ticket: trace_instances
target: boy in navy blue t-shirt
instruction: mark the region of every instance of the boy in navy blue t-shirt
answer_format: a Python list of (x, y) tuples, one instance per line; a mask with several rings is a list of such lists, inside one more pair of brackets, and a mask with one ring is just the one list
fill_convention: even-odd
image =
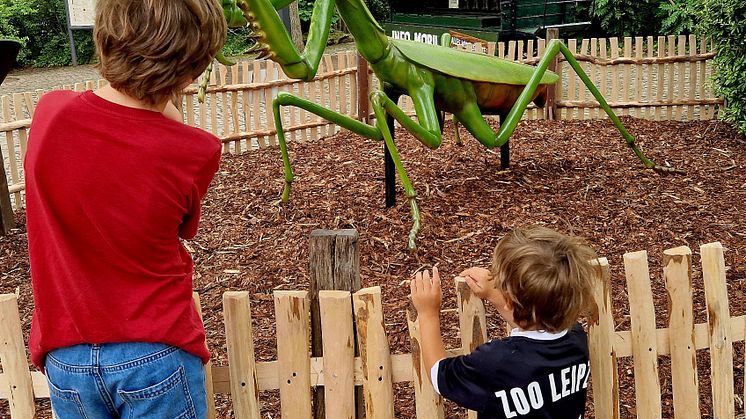
[(422, 336), (421, 349), (426, 367), (431, 370), (431, 382), (438, 393), (464, 407), (477, 411), (479, 418), (583, 418), (590, 370), (586, 334), (577, 322), (578, 317), (594, 309), (591, 282), (595, 277), (594, 267), (588, 262), (596, 258), (594, 251), (577, 238), (564, 235), (542, 227), (513, 231), (500, 241), (494, 251), (491, 269), (470, 268), (459, 274), (477, 296), (490, 302), (513, 329), (509, 337), (501, 340), (493, 340), (480, 346), (471, 354), (447, 358), (441, 336), (439, 320), (441, 300), (440, 278), (437, 268), (433, 268), (432, 280), (428, 271), (419, 274), (410, 282), (413, 303), (418, 312)]

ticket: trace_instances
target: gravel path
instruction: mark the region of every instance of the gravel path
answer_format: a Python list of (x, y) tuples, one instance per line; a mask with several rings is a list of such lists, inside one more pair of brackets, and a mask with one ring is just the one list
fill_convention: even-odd
[(0, 87), (0, 95), (33, 91), (40, 89), (46, 90), (58, 86), (99, 79), (100, 75), (93, 65), (81, 65), (76, 66), (49, 68), (34, 68), (17, 70), (10, 73)]
[[(32, 68), (16, 70), (10, 73), (0, 87), (0, 95), (34, 91), (38, 89), (50, 89), (54, 87), (90, 80), (97, 80), (101, 78), (99, 72), (94, 67), (94, 65), (80, 65), (73, 66), (50, 68)], [(350, 50), (354, 49), (354, 43), (342, 43), (344, 44), (331, 45), (327, 47), (326, 52), (331, 53)], [(243, 61), (247, 57), (240, 57)]]

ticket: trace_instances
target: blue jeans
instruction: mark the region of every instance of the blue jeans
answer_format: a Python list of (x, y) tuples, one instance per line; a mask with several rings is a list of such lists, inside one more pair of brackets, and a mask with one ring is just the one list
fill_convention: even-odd
[(135, 343), (84, 344), (53, 350), (47, 356), (45, 366), (53, 410), (59, 419), (77, 418), (96, 419), (113, 418), (202, 419), (206, 417), (207, 407), (204, 370), (201, 359), (178, 348), (164, 344), (133, 342)]

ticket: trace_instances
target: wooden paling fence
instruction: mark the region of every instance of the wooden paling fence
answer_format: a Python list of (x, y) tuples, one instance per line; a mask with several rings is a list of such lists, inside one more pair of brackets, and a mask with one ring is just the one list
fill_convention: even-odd
[[(618, 114), (658, 120), (677, 120), (714, 119), (724, 100), (714, 96), (709, 81), (712, 70), (710, 62), (714, 54), (710, 43), (692, 36), (662, 37), (567, 40), (568, 46)], [(270, 103), (279, 91), (287, 91), (358, 119), (359, 101), (368, 101), (367, 92), (378, 86), (375, 77), (368, 77), (368, 90), (358, 85), (357, 55), (353, 51), (324, 56), (317, 77), (309, 82), (287, 79), (275, 63), (264, 60), (240, 63), (229, 68), (217, 64), (213, 73), (205, 104), (198, 104), (195, 86), (185, 89), (182, 106), (186, 123), (210, 131), (223, 140), (225, 152), (239, 153), (278, 144)], [(0, 101), (0, 150), (3, 155), (3, 164), (13, 208), (23, 208), (23, 164), (30, 123), (38, 99), (45, 91), (30, 92), (1, 96)], [(555, 93), (555, 117), (563, 119), (606, 118), (597, 103), (562, 57), (556, 71), (562, 76)], [(283, 107), (283, 121), (288, 141), (313, 141), (337, 132), (339, 127), (303, 110), (292, 107)], [(505, 59), (535, 64), (544, 51), (546, 40), (489, 43), (488, 52)], [(62, 88), (74, 90), (84, 90), (99, 86), (103, 81), (90, 81)], [(531, 106), (523, 118), (530, 119), (544, 119), (546, 112)], [(399, 103), (408, 114), (414, 115), (412, 101), (404, 96)], [(368, 118), (373, 117), (369, 107), (365, 107)]]
[[(248, 292), (227, 292), (222, 296), (229, 366), (207, 366), (209, 401), (216, 394), (230, 394), (236, 418), (260, 418), (259, 391), (279, 389), (282, 418), (312, 418), (311, 388), (322, 388), (326, 395), (326, 415), (331, 418), (355, 418), (355, 386), (361, 386), (364, 394), (365, 416), (369, 418), (394, 418), (393, 383), (408, 383), (414, 387), (416, 412), (419, 418), (444, 418), (443, 400), (432, 389), (419, 351), (420, 331), (416, 314), (411, 308), (407, 316), (412, 353), (391, 355), (385, 330), (380, 287), (370, 287), (351, 293), (347, 291), (318, 291), (323, 356), (311, 356), (309, 349), (311, 330), (309, 293), (305, 291), (274, 291), (277, 346), (277, 361), (255, 362), (252, 329), (251, 296)], [(589, 341), (592, 373), (591, 384), (596, 418), (620, 418), (618, 359), (631, 358), (634, 364), (635, 410), (640, 418), (662, 418), (661, 383), (658, 367), (659, 359), (670, 358), (673, 395), (673, 411), (676, 417), (700, 418), (700, 397), (706, 397), (698, 387), (696, 350), (709, 349), (711, 363), (712, 415), (719, 418), (735, 418), (733, 344), (744, 340), (745, 316), (730, 317), (723, 250), (721, 243), (711, 243), (700, 247), (702, 271), (708, 316), (708, 323), (695, 324), (693, 319), (692, 252), (686, 247), (665, 250), (663, 260), (664, 278), (669, 297), (667, 328), (657, 329), (646, 252), (626, 253), (624, 257), (631, 321), (630, 330), (616, 332), (611, 303), (609, 265), (606, 259), (595, 261), (600, 267), (594, 291), (599, 311), (598, 320), (589, 323)], [(36, 399), (50, 396), (42, 373), (29, 371), (15, 294), (0, 296), (0, 360), (3, 372), (0, 376), (0, 399), (9, 399), (12, 418), (32, 418)], [(449, 352), (455, 354), (469, 352), (487, 339), (484, 305), (470, 291), (464, 282), (456, 280), (456, 294), (462, 346)], [(357, 336), (360, 356), (355, 356), (354, 343)], [(216, 413), (211, 402), (211, 416)]]
[[(225, 152), (237, 153), (277, 145), (276, 129), (272, 113), (272, 101), (278, 92), (289, 92), (352, 117), (357, 118), (357, 54), (353, 51), (324, 55), (315, 80), (307, 82), (286, 78), (277, 64), (269, 60), (244, 61), (230, 67), (216, 64), (204, 103), (198, 103), (196, 85), (185, 88), (182, 107), (186, 123), (209, 131), (223, 140)], [(283, 127), (288, 141), (313, 141), (333, 134), (340, 129), (337, 125), (298, 108), (288, 107), (283, 109)]]
[[(709, 81), (713, 71), (709, 61), (714, 57), (714, 48), (710, 41), (690, 36), (674, 36), (609, 38), (569, 39), (565, 43), (612, 108), (616, 114), (656, 120), (676, 120), (681, 121), (714, 119), (724, 102), (715, 96)], [(564, 58), (560, 56), (557, 72), (561, 77), (556, 93), (556, 107), (560, 110), (556, 114), (558, 119), (585, 119), (606, 118), (605, 113)], [(543, 39), (494, 43), (488, 43), (488, 53), (504, 59), (535, 65), (544, 54), (547, 41)], [(546, 115), (543, 111), (528, 109), (525, 119), (543, 119)]]
[[(723, 106), (723, 100), (714, 95), (709, 81), (712, 69), (708, 62), (714, 57), (714, 48), (710, 42), (691, 36), (681, 36), (624, 38), (621, 43), (619, 39), (584, 39), (579, 44), (577, 40), (568, 40), (567, 45), (617, 114), (656, 120), (707, 120), (715, 118), (719, 108)], [(563, 79), (557, 104), (560, 119), (583, 119), (605, 117), (602, 109), (576, 76), (565, 74), (573, 71), (565, 61), (559, 68)]]

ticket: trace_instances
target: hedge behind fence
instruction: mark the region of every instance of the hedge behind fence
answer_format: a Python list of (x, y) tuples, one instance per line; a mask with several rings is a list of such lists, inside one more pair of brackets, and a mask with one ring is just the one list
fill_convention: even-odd
[(705, 0), (701, 15), (702, 21), (701, 28), (708, 38), (714, 39), (717, 55), (714, 62), (716, 72), (713, 78), (716, 94), (725, 98), (726, 102), (726, 109), (721, 114), (723, 119), (731, 124), (746, 136), (746, 3), (742, 0)]

